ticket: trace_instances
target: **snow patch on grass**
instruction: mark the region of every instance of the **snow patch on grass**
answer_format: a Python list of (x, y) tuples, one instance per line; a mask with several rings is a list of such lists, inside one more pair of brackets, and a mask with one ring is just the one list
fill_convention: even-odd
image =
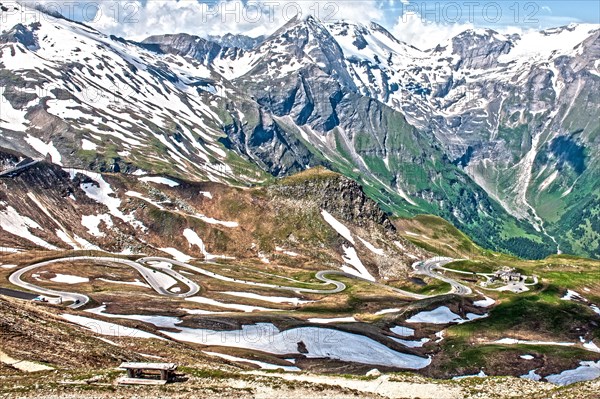
[(133, 191), (128, 191), (124, 194), (127, 195), (127, 196), (137, 198), (152, 205), (156, 207), (160, 210), (164, 210), (164, 207), (158, 203), (150, 199), (145, 197), (140, 193)]
[(550, 375), (544, 378), (550, 382), (559, 385), (569, 385), (577, 382), (593, 380), (600, 377), (600, 361), (595, 362), (591, 361), (580, 361), (580, 366), (575, 369), (562, 371), (560, 374)]
[(593, 341), (585, 342), (585, 339), (582, 337), (580, 337), (580, 341), (585, 349), (590, 351), (600, 353), (600, 349)]
[(535, 381), (539, 381), (543, 378), (538, 374), (536, 372), (537, 369), (533, 369), (535, 370), (530, 370), (527, 374), (521, 375), (520, 378), (527, 379)]
[(55, 146), (54, 148), (53, 142), (45, 143), (37, 137), (32, 136), (28, 134), (24, 139), (33, 149), (45, 157), (45, 156), (50, 155), (52, 162), (58, 165), (62, 166), (62, 158)]
[(336, 323), (341, 322), (357, 322), (357, 321), (354, 317), (350, 316), (350, 317), (327, 318), (310, 318), (307, 320), (311, 323), (324, 324)]
[(486, 299), (475, 301), (473, 303), (474, 306), (479, 307), (486, 308), (491, 306), (495, 304), (495, 300), (491, 298), (487, 297), (484, 298)]
[(295, 257), (299, 256), (299, 254), (291, 251), (286, 250), (283, 248), (278, 246), (274, 249), (278, 252), (280, 252), (286, 255), (293, 257)]
[[(2, 111), (0, 114), (0, 128), (23, 132), (27, 130), (30, 123), (25, 116), (27, 111), (23, 109), (15, 109), (6, 98), (4, 94), (6, 87), (2, 86), (0, 89), (0, 97), (1, 95), (0, 101), (2, 101)], [(10, 67), (5, 65), (4, 68), (10, 69)]]
[(228, 309), (236, 310), (245, 312), (249, 312), (260, 311), (258, 312), (267, 311), (281, 311), (277, 309), (267, 308), (256, 306), (237, 304), (225, 303), (209, 298), (198, 296), (191, 297), (185, 298), (185, 300), (202, 304), (223, 308)]
[(234, 228), (239, 227), (239, 223), (231, 221), (225, 221), (217, 220), (217, 219), (200, 214), (195, 214), (191, 215), (188, 215), (197, 219), (201, 220), (206, 223), (216, 225), (221, 225), (225, 227), (232, 228)]
[(151, 324), (157, 327), (168, 328), (176, 328), (177, 324), (181, 323), (180, 319), (176, 317), (167, 316), (145, 315), (134, 315), (112, 314), (106, 312), (106, 304), (101, 306), (93, 309), (86, 310), (86, 312), (94, 314), (103, 316), (109, 318), (119, 318), (139, 321)]
[(194, 258), (182, 252), (175, 248), (169, 247), (166, 248), (159, 248), (160, 251), (167, 253), (172, 256), (175, 260), (186, 263), (193, 259)]
[(587, 302), (587, 300), (586, 299), (582, 297), (582, 295), (575, 291), (571, 290), (567, 290), (567, 292), (561, 299), (561, 300), (578, 301)]
[(258, 257), (262, 263), (269, 264), (270, 262), (270, 261), (266, 255), (262, 252), (258, 252)]
[(414, 329), (408, 327), (400, 326), (396, 326), (392, 328), (390, 328), (390, 331), (400, 336), (407, 337), (413, 336), (415, 331)]
[(137, 228), (144, 230), (148, 229), (139, 221), (137, 220), (133, 214), (126, 215), (118, 208), (121, 204), (121, 200), (114, 196), (115, 192), (107, 182), (103, 178), (101, 174), (84, 170), (74, 169), (69, 169), (68, 171), (73, 179), (77, 173), (83, 174), (87, 176), (96, 183), (82, 183), (80, 187), (82, 188), (88, 197), (101, 204), (105, 205), (108, 209), (110, 214)]
[(211, 255), (206, 251), (206, 250), (205, 246), (202, 240), (197, 234), (197, 233), (192, 230), (188, 228), (186, 229), (185, 229), (183, 233), (184, 237), (188, 240), (190, 246), (197, 245), (203, 255), (207, 258)]
[(234, 259), (233, 257), (229, 257), (224, 255), (215, 255), (211, 254), (207, 251), (204, 243), (202, 239), (198, 236), (196, 232), (188, 228), (186, 228), (183, 232), (184, 237), (188, 240), (189, 245), (192, 246), (196, 245), (207, 260), (216, 259)]
[(147, 288), (151, 288), (149, 285), (143, 282), (138, 279), (132, 282), (130, 281), (120, 281), (102, 278), (100, 278), (97, 280), (113, 284), (118, 284), (136, 286)]
[(97, 145), (93, 142), (87, 139), (82, 139), (81, 146), (82, 150), (89, 151), (93, 151), (97, 150)]
[(54, 250), (58, 249), (57, 247), (32, 234), (29, 229), (36, 229), (43, 230), (41, 226), (36, 222), (28, 217), (20, 215), (15, 208), (8, 206), (4, 210), (0, 210), (0, 227), (5, 231), (30, 241), (39, 246), (48, 249)]
[(8, 247), (0, 246), (0, 253), (10, 253), (10, 254), (22, 252), (22, 250), (17, 248)]
[(70, 246), (74, 249), (98, 249), (100, 248), (90, 243), (84, 239), (76, 235), (74, 237), (70, 237), (66, 232), (62, 230), (56, 229), (55, 232), (58, 238), (62, 240), (65, 243)]
[(104, 222), (107, 228), (113, 228), (113, 223), (111, 217), (107, 214), (102, 214), (98, 215), (82, 215), (81, 226), (88, 228), (88, 233), (96, 237), (104, 237), (105, 235), (99, 228), (100, 222)]
[(229, 313), (231, 312), (225, 311), (211, 311), (200, 309), (199, 309), (180, 308), (179, 310), (180, 310), (192, 315), (205, 315), (220, 314), (224, 314)]
[(473, 375), (469, 375), (453, 377), (452, 379), (455, 380), (459, 380), (469, 378), (481, 378), (488, 377), (482, 369), (478, 374)]
[(442, 306), (430, 311), (424, 311), (410, 317), (406, 322), (411, 323), (445, 324), (454, 323), (462, 323), (489, 316), (487, 314), (479, 315), (472, 313), (468, 313), (465, 319), (454, 313), (446, 306)]
[(435, 334), (435, 335), (437, 339), (433, 342), (438, 343), (444, 340), (444, 330), (443, 330), (436, 333)]
[(361, 236), (358, 236), (359, 240), (372, 252), (377, 255), (383, 256), (385, 254), (384, 250), (380, 248), (376, 248), (374, 245), (360, 237)]
[(220, 292), (220, 293), (228, 295), (246, 298), (258, 300), (267, 302), (276, 303), (287, 303), (297, 305), (316, 302), (309, 300), (302, 300), (298, 298), (286, 297), (272, 296), (268, 296), (245, 292), (236, 292), (228, 291), (226, 292)]
[(89, 282), (89, 278), (63, 274), (55, 274), (57, 275), (49, 280), (57, 283), (74, 284), (78, 284), (85, 283)]
[(390, 337), (392, 340), (405, 346), (409, 348), (418, 348), (423, 347), (425, 343), (430, 342), (430, 338), (421, 338), (423, 339), (417, 341), (411, 340), (407, 340), (394, 337)]

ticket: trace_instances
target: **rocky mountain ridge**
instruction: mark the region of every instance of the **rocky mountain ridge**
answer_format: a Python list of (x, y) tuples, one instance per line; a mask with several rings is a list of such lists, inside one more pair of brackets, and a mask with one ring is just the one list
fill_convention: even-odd
[[(558, 250), (596, 257), (599, 240), (592, 226), (597, 223), (595, 213), (581, 215), (578, 196), (589, 198), (591, 208), (597, 207), (597, 157), (591, 150), (598, 137), (596, 100), (598, 29), (584, 24), (522, 36), (505, 36), (489, 30), (466, 32), (435, 48), (424, 52), (399, 41), (378, 24), (323, 23), (313, 18), (292, 20), (268, 37), (239, 49), (190, 35), (155, 36), (138, 43), (104, 35), (88, 27), (59, 18), (22, 24), (22, 14), (12, 12), (6, 24), (12, 26), (3, 33), (1, 80), (5, 99), (0, 145), (36, 157), (49, 155), (53, 162), (76, 167), (133, 172), (139, 170), (238, 184), (257, 184), (272, 175), (284, 176), (321, 164), (357, 180), (388, 212), (404, 216), (426, 212), (443, 216), (485, 246), (529, 257), (542, 257)], [(540, 49), (531, 49), (530, 41), (547, 37)], [(65, 31), (73, 34), (76, 40), (58, 41)]]

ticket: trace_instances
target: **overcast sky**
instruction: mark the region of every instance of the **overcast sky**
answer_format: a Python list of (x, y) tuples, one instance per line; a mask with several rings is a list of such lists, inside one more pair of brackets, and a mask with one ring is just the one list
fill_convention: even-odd
[(230, 33), (242, 33), (252, 36), (269, 34), (297, 14), (304, 16), (311, 14), (326, 22), (343, 19), (365, 23), (372, 21), (380, 23), (400, 39), (421, 48), (429, 48), (469, 28), (478, 27), (492, 28), (501, 32), (548, 28), (576, 23), (587, 23), (600, 24), (600, 0), (580, 1), (470, 1), (448, 1), (371, 0), (349, 1), (307, 0), (298, 1), (282, 0), (153, 0), (89, 2), (78, 0), (65, 1), (50, 1), (45, 4), (70, 18), (86, 22), (104, 32), (132, 39), (142, 39), (152, 34), (184, 32), (201, 36)]

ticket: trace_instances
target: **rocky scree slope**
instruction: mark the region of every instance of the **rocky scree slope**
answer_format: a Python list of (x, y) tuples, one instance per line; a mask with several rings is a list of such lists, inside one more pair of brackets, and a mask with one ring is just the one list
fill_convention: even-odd
[[(187, 259), (229, 258), (260, 265), (264, 262), (282, 262), (288, 266), (311, 270), (338, 269), (344, 265), (347, 251), (354, 248), (362, 262), (375, 278), (406, 276), (414, 259), (429, 255), (398, 235), (386, 214), (367, 196), (356, 183), (340, 175), (322, 170), (311, 170), (269, 186), (245, 190), (217, 183), (197, 183), (154, 176), (137, 177), (123, 174), (103, 174), (73, 169), (64, 169), (48, 162), (40, 162), (0, 180), (0, 226), (2, 230), (0, 246), (24, 250), (45, 251), (68, 250), (104, 251), (123, 254), (138, 253), (171, 257), (174, 249)], [(328, 212), (353, 235), (349, 240), (338, 233), (339, 228), (326, 220), (324, 212)], [(8, 154), (0, 158), (7, 159), (16, 155)], [(283, 256), (284, 249), (294, 256)], [(313, 190), (301, 188), (314, 186)]]

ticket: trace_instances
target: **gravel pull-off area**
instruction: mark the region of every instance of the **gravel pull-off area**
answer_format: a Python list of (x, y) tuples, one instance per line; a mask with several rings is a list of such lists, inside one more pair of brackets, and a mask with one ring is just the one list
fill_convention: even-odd
[(372, 380), (364, 380), (339, 377), (332, 377), (312, 375), (303, 375), (277, 374), (278, 377), (288, 381), (296, 381), (307, 382), (315, 384), (335, 386), (350, 389), (364, 393), (375, 394), (379, 395), (385, 398), (396, 399), (402, 398), (421, 399), (461, 399), (465, 397), (463, 390), (459, 387), (444, 386), (439, 384), (397, 381), (392, 380), (390, 375), (384, 375)]
[(21, 371), (28, 372), (33, 372), (42, 371), (53, 370), (53, 368), (45, 365), (25, 360), (21, 360), (15, 359), (5, 354), (4, 352), (0, 351), (0, 363), (7, 365)]

